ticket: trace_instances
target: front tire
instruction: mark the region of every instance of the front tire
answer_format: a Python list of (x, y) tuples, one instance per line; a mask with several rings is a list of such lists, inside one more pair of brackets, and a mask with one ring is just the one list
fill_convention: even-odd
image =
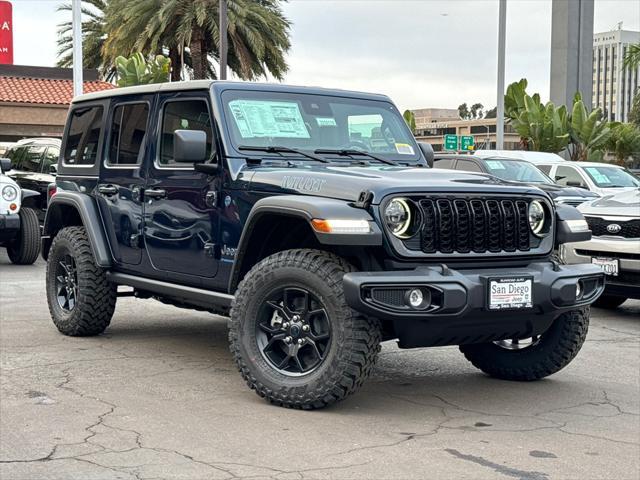
[(46, 291), (50, 314), (55, 325), (62, 334), (70, 336), (91, 336), (101, 334), (110, 323), (116, 305), (117, 287), (107, 281), (106, 271), (95, 264), (89, 240), (84, 227), (64, 227), (55, 237), (51, 246), (47, 262), (46, 277)]
[(614, 309), (618, 307), (624, 303), (627, 299), (626, 297), (622, 297), (618, 296), (604, 294), (599, 297), (593, 304), (594, 307), (606, 309)]
[(303, 249), (283, 251), (266, 258), (253, 267), (238, 286), (230, 316), (230, 348), (242, 377), (257, 394), (280, 406), (305, 409), (322, 408), (342, 399), (356, 391), (370, 374), (380, 348), (381, 334), (379, 323), (358, 314), (346, 304), (342, 284), (342, 276), (354, 268), (343, 259), (323, 251)]
[(7, 247), (8, 256), (12, 263), (20, 265), (28, 265), (32, 264), (37, 260), (40, 249), (40, 228), (37, 214), (32, 208), (22, 208), (19, 213), (20, 221), (20, 231), (16, 240)]
[(588, 329), (589, 319), (589, 308), (574, 310), (560, 315), (546, 332), (523, 345), (526, 348), (518, 348), (518, 343), (514, 342), (510, 344), (503, 341), (481, 344), (461, 345), (460, 350), (473, 365), (490, 376), (506, 380), (523, 381), (537, 380), (556, 373), (570, 363), (579, 351), (585, 340)]

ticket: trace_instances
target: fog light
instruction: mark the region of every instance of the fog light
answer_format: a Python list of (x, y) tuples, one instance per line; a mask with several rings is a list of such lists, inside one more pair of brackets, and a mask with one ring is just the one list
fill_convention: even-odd
[(409, 290), (408, 301), (410, 306), (414, 308), (417, 308), (421, 306), (423, 302), (424, 298), (422, 291), (418, 289), (414, 289), (410, 291)]
[(582, 295), (583, 291), (581, 283), (578, 281), (576, 284), (576, 299), (580, 299)]

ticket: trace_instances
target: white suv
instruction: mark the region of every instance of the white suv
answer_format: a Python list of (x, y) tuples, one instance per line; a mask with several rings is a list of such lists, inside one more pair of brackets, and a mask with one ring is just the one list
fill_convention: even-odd
[(40, 248), (40, 228), (36, 212), (30, 208), (21, 208), (21, 204), (24, 198), (37, 195), (39, 193), (28, 190), (22, 190), (16, 182), (4, 173), (11, 169), (11, 162), (3, 157), (0, 161), (0, 247), (6, 247), (8, 255), (13, 264), (33, 264), (38, 256)]

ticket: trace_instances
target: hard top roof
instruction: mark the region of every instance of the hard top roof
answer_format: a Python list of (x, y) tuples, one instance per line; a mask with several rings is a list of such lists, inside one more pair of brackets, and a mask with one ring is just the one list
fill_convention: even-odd
[(73, 103), (134, 94), (151, 94), (162, 92), (209, 89), (213, 87), (214, 91), (221, 92), (225, 90), (236, 90), (282, 92), (325, 95), (375, 100), (390, 101), (386, 95), (328, 88), (286, 85), (273, 83), (252, 82), (219, 81), (213, 80), (191, 80), (193, 81), (170, 82), (120, 88), (80, 95), (73, 99)]

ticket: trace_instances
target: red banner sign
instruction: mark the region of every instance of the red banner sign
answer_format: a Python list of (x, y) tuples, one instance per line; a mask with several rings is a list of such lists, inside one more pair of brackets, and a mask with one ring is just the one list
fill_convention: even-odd
[(13, 64), (13, 38), (12, 31), (13, 33), (12, 16), (12, 6), (10, 2), (6, 1), (0, 1), (0, 64)]

